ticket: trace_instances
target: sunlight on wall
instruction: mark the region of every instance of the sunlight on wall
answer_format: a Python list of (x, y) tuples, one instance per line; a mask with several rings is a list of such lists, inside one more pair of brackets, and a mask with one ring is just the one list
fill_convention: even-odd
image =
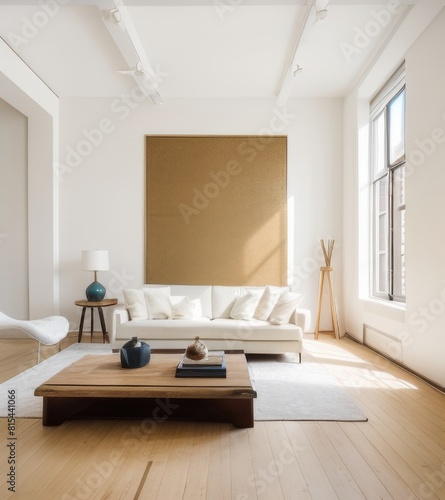
[[(282, 245), (275, 244), (280, 238), (282, 224), (283, 212), (279, 211), (272, 215), (273, 216), (253, 233), (249, 236), (244, 246), (243, 255), (243, 263), (244, 273), (249, 282), (257, 282), (257, 275), (261, 276), (266, 273), (270, 275), (276, 266), (276, 262), (281, 262)], [(282, 262), (281, 282), (271, 283), (278, 285), (285, 282), (285, 276), (287, 273), (285, 267), (285, 262)], [(268, 267), (272, 267), (271, 271), (268, 271)], [(270, 283), (263, 283), (265, 285)]]
[(370, 255), (370, 220), (369, 171), (369, 104), (368, 100), (360, 100), (358, 104), (358, 149), (357, 153), (358, 163), (358, 193), (359, 198), (358, 203), (359, 210), (358, 217), (358, 261), (359, 265), (358, 282), (358, 291), (360, 299), (365, 299), (369, 298), (370, 283), (369, 263)]
[(295, 259), (295, 233), (294, 229), (295, 225), (295, 201), (294, 196), (288, 196), (287, 205), (288, 232), (288, 258), (287, 285), (293, 285), (292, 281), (293, 273), (290, 271), (294, 269)]

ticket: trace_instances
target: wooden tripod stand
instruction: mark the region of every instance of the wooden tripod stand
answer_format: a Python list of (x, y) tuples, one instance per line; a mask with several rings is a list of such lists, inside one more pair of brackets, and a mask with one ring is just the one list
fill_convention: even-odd
[(323, 290), (325, 277), (327, 279), (330, 298), (330, 306), (331, 316), (335, 338), (339, 340), (339, 328), (335, 300), (332, 277), (332, 272), (334, 268), (331, 265), (331, 261), (334, 244), (334, 240), (328, 240), (328, 247), (327, 251), (323, 240), (321, 240), (321, 244), (325, 260), (326, 266), (320, 268), (320, 274), (319, 287), (315, 332), (315, 339), (318, 339), (319, 333), (320, 320), (322, 305)]

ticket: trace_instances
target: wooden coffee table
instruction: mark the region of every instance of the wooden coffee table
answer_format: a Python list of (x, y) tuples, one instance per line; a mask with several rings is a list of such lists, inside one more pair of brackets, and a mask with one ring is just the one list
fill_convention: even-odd
[(227, 378), (175, 378), (175, 369), (183, 354), (152, 354), (150, 363), (144, 367), (136, 369), (125, 369), (121, 367), (119, 353), (106, 355), (87, 355), (59, 372), (35, 390), (35, 396), (43, 396), (43, 426), (59, 425), (70, 418), (135, 418), (150, 419), (154, 423), (168, 419), (180, 419), (211, 420), (229, 422), (238, 427), (254, 427), (253, 407), (253, 398), (257, 397), (249, 376), (247, 361), (244, 354), (226, 354)]

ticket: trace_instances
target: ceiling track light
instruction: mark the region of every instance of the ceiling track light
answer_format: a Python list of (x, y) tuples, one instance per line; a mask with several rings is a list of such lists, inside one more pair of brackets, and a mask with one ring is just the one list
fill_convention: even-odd
[(140, 83), (140, 87), (149, 98), (153, 104), (158, 105), (163, 105), (163, 100), (156, 88), (157, 82), (152, 80), (147, 74), (143, 73), (143, 75), (135, 79)]
[(316, 9), (316, 20), (322, 20), (326, 18), (328, 14), (328, 9), (325, 8), (320, 10)]
[(122, 16), (118, 8), (113, 8), (115, 9), (111, 9), (102, 11), (102, 15), (104, 19), (104, 20), (113, 22), (115, 24), (119, 24), (122, 20)]
[(142, 61), (138, 61), (135, 67), (125, 70), (118, 70), (118, 73), (125, 74), (133, 76), (141, 76), (145, 74), (143, 66), (141, 62)]
[(304, 50), (308, 51), (308, 46), (314, 42), (314, 35), (318, 29), (319, 25), (316, 21), (324, 19), (328, 13), (327, 7), (329, 0), (324, 1), (324, 8), (319, 9), (317, 5), (317, 0), (308, 0), (308, 2), (301, 26), (297, 35), (297, 39), (294, 50), (280, 88), (276, 102), (280, 106), (284, 106), (291, 95), (297, 79), (296, 78), (297, 74), (301, 73), (303, 69), (296, 61), (304, 59)]
[(159, 93), (155, 90), (149, 94), (149, 97), (151, 101), (154, 105), (162, 105), (163, 103), (162, 97), (161, 97)]
[(163, 100), (161, 96), (157, 90), (156, 91), (157, 84), (156, 80), (153, 80), (144, 70), (142, 63), (139, 62), (136, 67), (125, 70), (119, 70), (118, 72), (122, 74), (130, 75), (134, 78), (145, 95), (150, 99), (152, 103), (156, 105), (163, 104)]
[(284, 106), (291, 94), (296, 81), (297, 75), (302, 72), (303, 68), (299, 65), (294, 68), (290, 68), (287, 74), (282, 86), (276, 102), (280, 106)]
[(115, 0), (116, 8), (102, 11), (102, 15), (109, 32), (121, 53), (129, 66), (128, 70), (118, 70), (119, 73), (129, 75), (133, 77), (145, 95), (150, 99), (153, 104), (163, 104), (162, 98), (156, 89), (158, 85), (156, 75), (151, 66), (130, 16), (125, 6), (123, 6), (119, 0)]

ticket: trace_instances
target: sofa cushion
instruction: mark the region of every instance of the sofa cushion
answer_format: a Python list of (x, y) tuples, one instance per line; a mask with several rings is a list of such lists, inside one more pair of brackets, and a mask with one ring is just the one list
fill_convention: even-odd
[(212, 286), (212, 318), (230, 318), (230, 313), (235, 303), (236, 298), (240, 296), (240, 287), (230, 286)]
[(281, 325), (289, 323), (291, 317), (298, 305), (302, 301), (303, 295), (288, 291), (281, 294), (268, 319), (269, 322), (274, 325)]
[(196, 308), (196, 304), (189, 297), (185, 296), (170, 296), (170, 299), (172, 311), (172, 319), (192, 319), (194, 316), (194, 311)]
[(259, 320), (266, 321), (269, 317), (280, 295), (280, 291), (273, 292), (271, 286), (266, 286), (262, 295), (260, 299), (254, 314), (254, 318)]
[(247, 294), (248, 293), (257, 293), (259, 298), (263, 292), (264, 287), (222, 286), (212, 286), (212, 308), (213, 318), (230, 318), (230, 314), (237, 298)]
[(234, 319), (243, 320), (248, 320), (252, 319), (261, 295), (257, 293), (252, 292), (248, 292), (243, 295), (235, 299), (235, 302), (230, 312), (230, 318)]
[(148, 319), (148, 315), (146, 302), (144, 294), (141, 289), (123, 289), (124, 303), (129, 313), (131, 321), (139, 321)]
[(172, 296), (187, 296), (195, 304), (194, 313), (194, 317), (197, 318), (203, 317), (212, 318), (212, 287), (205, 285), (171, 285), (170, 287)]
[(172, 317), (172, 309), (170, 301), (170, 287), (155, 287), (157, 288), (144, 287), (143, 290), (146, 302), (148, 315), (149, 319), (158, 319), (156, 320), (168, 319)]

